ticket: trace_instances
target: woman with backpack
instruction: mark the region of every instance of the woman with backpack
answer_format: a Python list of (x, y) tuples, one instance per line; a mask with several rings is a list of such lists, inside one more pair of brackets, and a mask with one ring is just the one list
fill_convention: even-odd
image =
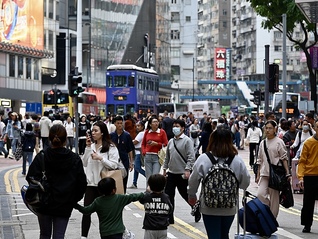
[[(245, 189), (250, 185), (250, 175), (242, 158), (238, 155), (238, 151), (233, 144), (232, 139), (231, 131), (221, 126), (210, 135), (209, 142), (207, 149), (207, 153), (201, 155), (196, 161), (193, 167), (191, 175), (188, 184), (188, 201), (190, 205), (195, 205), (197, 202), (196, 194), (200, 184), (202, 181), (200, 199), (199, 197), (200, 210), (207, 233), (209, 239), (229, 239), (229, 231), (235, 216), (237, 209), (238, 188)], [(221, 196), (217, 193), (212, 193), (211, 187), (208, 187), (204, 180), (206, 180), (210, 182), (214, 180), (214, 185), (221, 188), (226, 184), (230, 194)], [(215, 167), (219, 164), (226, 164), (224, 168), (219, 170)], [(230, 175), (225, 178), (224, 175)]]
[(33, 125), (30, 123), (26, 123), (26, 127), (21, 140), (23, 153), (23, 154), (22, 175), (26, 175), (26, 163), (27, 161), (29, 166), (30, 166), (32, 162), (34, 149), (35, 149), (36, 141), (36, 137), (34, 132), (33, 131)]

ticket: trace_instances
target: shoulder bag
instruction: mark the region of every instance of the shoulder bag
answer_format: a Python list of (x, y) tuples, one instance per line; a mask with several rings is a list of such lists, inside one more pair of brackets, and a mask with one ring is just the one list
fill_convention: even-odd
[(103, 168), (100, 173), (100, 177), (103, 178), (110, 177), (114, 179), (116, 183), (116, 194), (124, 194), (124, 190), (123, 177), (124, 179), (127, 175), (127, 172), (125, 168), (120, 159), (119, 160), (117, 168), (118, 169), (113, 170), (103, 167)]
[(285, 167), (284, 169), (283, 165), (275, 165), (271, 164), (271, 163), (267, 149), (266, 142), (266, 138), (264, 141), (264, 149), (267, 159), (269, 166), (269, 182), (268, 187), (273, 189), (276, 190), (281, 191), (285, 188), (288, 181), (287, 182)]
[(21, 193), (23, 191), (25, 192), (24, 197), (23, 199), (26, 205), (33, 213), (37, 214), (37, 210), (45, 208), (48, 205), (49, 201), (50, 194), (49, 185), (47, 178), (45, 168), (45, 164), (44, 153), (42, 150), (40, 153), (40, 161), (42, 174), (42, 178), (40, 180), (36, 180), (36, 179), (30, 177), (29, 187), (24, 185), (21, 189)]
[(180, 152), (178, 148), (176, 146), (175, 140), (173, 139), (174, 146), (178, 153), (186, 164), (187, 164), (187, 161)]

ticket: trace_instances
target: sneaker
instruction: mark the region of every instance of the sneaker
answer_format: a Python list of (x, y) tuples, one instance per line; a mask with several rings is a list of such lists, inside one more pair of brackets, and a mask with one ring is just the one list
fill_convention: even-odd
[(131, 189), (137, 189), (137, 185), (133, 184), (129, 187), (127, 188)]
[(10, 154), (9, 157), (9, 159), (14, 159), (14, 155)]

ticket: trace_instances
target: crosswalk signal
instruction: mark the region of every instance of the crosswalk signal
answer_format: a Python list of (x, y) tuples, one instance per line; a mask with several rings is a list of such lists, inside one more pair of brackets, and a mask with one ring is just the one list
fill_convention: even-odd
[(82, 73), (78, 73), (75, 69), (75, 71), (72, 71), (69, 75), (68, 81), (69, 85), (69, 94), (71, 97), (78, 96), (81, 92), (85, 91), (84, 90), (81, 85), (78, 84), (82, 83)]
[(272, 93), (279, 92), (279, 65), (275, 64), (270, 64), (269, 67), (269, 92)]
[(260, 105), (261, 101), (261, 91), (257, 90), (253, 92), (250, 94), (254, 96), (254, 99), (250, 101), (253, 101), (255, 105)]

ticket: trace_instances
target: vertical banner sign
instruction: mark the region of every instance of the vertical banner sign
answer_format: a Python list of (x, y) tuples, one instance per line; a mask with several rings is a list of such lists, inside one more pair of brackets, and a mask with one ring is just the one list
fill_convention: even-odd
[(224, 48), (215, 48), (214, 66), (214, 79), (217, 80), (225, 80), (226, 78), (226, 49)]
[(226, 81), (232, 80), (231, 79), (231, 48), (227, 48), (226, 51)]
[(310, 48), (310, 53), (312, 64), (313, 69), (318, 69), (318, 46), (314, 46)]

